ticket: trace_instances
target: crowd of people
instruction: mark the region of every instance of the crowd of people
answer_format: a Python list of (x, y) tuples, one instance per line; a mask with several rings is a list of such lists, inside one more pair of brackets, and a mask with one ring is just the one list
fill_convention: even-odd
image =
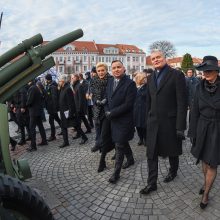
[[(68, 128), (73, 127), (77, 133), (72, 139), (82, 138), (79, 144), (85, 144), (88, 139), (86, 134), (91, 133), (91, 129), (95, 127), (95, 145), (91, 148), (92, 152), (101, 151), (100, 160), (97, 172), (102, 172), (106, 167), (105, 159), (108, 152), (115, 149), (115, 166), (113, 174), (109, 179), (110, 183), (115, 184), (120, 178), (121, 169), (127, 169), (135, 163), (132, 150), (129, 141), (133, 139), (135, 128), (139, 139), (137, 145), (142, 145), (146, 147), (148, 170), (147, 186), (139, 192), (146, 195), (157, 189), (158, 169), (158, 157), (169, 158), (170, 167), (168, 173), (164, 179), (164, 183), (169, 183), (177, 176), (179, 165), (179, 157), (182, 153), (182, 143), (185, 138), (187, 129), (192, 145), (192, 153), (198, 162), (202, 160), (202, 168), (204, 175), (204, 183), (199, 192), (202, 196), (200, 206), (203, 210), (208, 204), (209, 193), (217, 174), (217, 167), (220, 163), (220, 150), (219, 146), (220, 140), (220, 80), (218, 62), (217, 58), (213, 56), (205, 56), (202, 63), (196, 69), (203, 72), (203, 79), (196, 78), (194, 69), (188, 69), (185, 74), (181, 70), (175, 69), (169, 66), (162, 51), (156, 49), (150, 55), (154, 70), (149, 69), (135, 73), (132, 80), (127, 75), (123, 63), (119, 60), (112, 61), (111, 68), (111, 76), (108, 72), (108, 66), (104, 63), (97, 63), (96, 67), (90, 72), (85, 73), (85, 80), (82, 74), (61, 75), (57, 83), (53, 81), (51, 74), (46, 75), (44, 83), (32, 81), (28, 85), (21, 89), (8, 101), (11, 117), (17, 124), (21, 132), (21, 138), (18, 144), (23, 145), (30, 139), (29, 151), (36, 151), (36, 126), (38, 127), (41, 137), (40, 145), (47, 145), (49, 141), (56, 141), (56, 132), (54, 121), (60, 126), (63, 137), (63, 142), (60, 149), (69, 145)], [(48, 111), (51, 130), (50, 137), (47, 139), (43, 123), (45, 119), (44, 108)], [(15, 150), (16, 142), (11, 138), (12, 150)], [(80, 127), (83, 121), (86, 131)], [(187, 124), (187, 112), (189, 112), (189, 120)], [(25, 128), (28, 135), (26, 139)], [(123, 161), (126, 156), (126, 162)], [(189, 130), (187, 125), (189, 122)]]

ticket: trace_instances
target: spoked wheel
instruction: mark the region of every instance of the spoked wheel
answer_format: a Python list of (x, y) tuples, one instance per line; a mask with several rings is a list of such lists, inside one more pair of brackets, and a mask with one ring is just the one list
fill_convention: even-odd
[(0, 213), (0, 219), (5, 220), (54, 220), (53, 216), (48, 206), (44, 201), (38, 194), (37, 192), (33, 190), (28, 186), (19, 180), (11, 177), (7, 175), (0, 175), (0, 198), (1, 202)]

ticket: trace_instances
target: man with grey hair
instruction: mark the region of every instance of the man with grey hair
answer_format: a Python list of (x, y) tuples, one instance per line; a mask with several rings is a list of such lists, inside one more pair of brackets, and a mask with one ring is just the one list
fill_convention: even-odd
[(155, 69), (149, 78), (147, 85), (149, 102), (146, 116), (147, 120), (147, 151), (148, 173), (148, 177), (147, 186), (139, 192), (142, 194), (148, 194), (153, 191), (157, 190), (158, 166), (158, 156), (169, 157), (170, 168), (167, 176), (165, 177), (164, 182), (167, 183), (173, 180), (177, 175), (179, 164), (179, 157), (182, 153), (182, 141), (184, 138), (184, 131), (186, 128), (187, 96), (185, 78), (183, 73), (168, 66), (164, 55), (161, 50), (151, 51), (151, 61)]
[(78, 117), (74, 100), (74, 96), (71, 88), (68, 82), (69, 77), (65, 74), (64, 74), (59, 77), (59, 79), (58, 84), (60, 89), (59, 102), (59, 107), (61, 119), (61, 125), (63, 137), (63, 144), (59, 147), (62, 148), (68, 146), (69, 146), (68, 133), (67, 127), (73, 127), (75, 128), (77, 132), (82, 138), (80, 145), (85, 143), (88, 139), (87, 137), (82, 130), (80, 126), (80, 122)]

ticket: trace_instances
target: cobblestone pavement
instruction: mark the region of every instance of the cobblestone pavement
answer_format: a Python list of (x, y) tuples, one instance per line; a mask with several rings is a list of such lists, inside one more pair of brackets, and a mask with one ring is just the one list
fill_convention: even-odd
[[(90, 149), (94, 144), (94, 129), (93, 133), (88, 135), (90, 141), (81, 147), (78, 140), (70, 140), (71, 146), (61, 149), (58, 147), (62, 142), (61, 137), (58, 136), (56, 141), (51, 142), (48, 146), (38, 147), (38, 151), (31, 153), (25, 153), (25, 146), (19, 146), (11, 157), (27, 158), (34, 176), (26, 182), (36, 189), (46, 200), (53, 211), (55, 219), (59, 220), (66, 219), (79, 219), (84, 220), (88, 219), (113, 220), (119, 219), (130, 220), (145, 220), (186, 219), (192, 219), (205, 220), (220, 219), (220, 199), (219, 195), (220, 185), (220, 177), (217, 178), (210, 194), (210, 199), (208, 207), (203, 211), (199, 208), (201, 197), (198, 192), (202, 185), (203, 176), (202, 175), (200, 165), (196, 166), (195, 161), (190, 153), (190, 146), (188, 140), (184, 142), (184, 152), (180, 159), (180, 167), (177, 176), (173, 182), (169, 183), (163, 183), (163, 179), (166, 175), (168, 170), (169, 164), (167, 159), (160, 159), (159, 164), (158, 190), (147, 196), (140, 195), (139, 191), (146, 185), (147, 179), (146, 147), (142, 146), (137, 146), (137, 137), (131, 143), (135, 159), (135, 164), (126, 170), (122, 170), (119, 182), (115, 186), (107, 182), (112, 173), (114, 168), (114, 161), (110, 160), (114, 152), (109, 153), (107, 157), (107, 170), (97, 174), (97, 170), (99, 159), (99, 153), (91, 153)], [(14, 125), (10, 124), (10, 130), (13, 134)], [(70, 129), (70, 136), (74, 135)], [(50, 132), (47, 132), (48, 137)]]

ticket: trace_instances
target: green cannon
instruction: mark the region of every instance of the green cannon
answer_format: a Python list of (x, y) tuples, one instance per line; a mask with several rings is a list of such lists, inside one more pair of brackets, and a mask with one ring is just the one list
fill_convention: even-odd
[(8, 111), (7, 107), (4, 103), (18, 90), (35, 78), (55, 65), (54, 59), (48, 56), (58, 49), (83, 36), (83, 32), (81, 28), (60, 37), (46, 44), (43, 44), (43, 39), (40, 33), (24, 41), (2, 55), (0, 57), (0, 199), (1, 203), (0, 208), (0, 219), (6, 219), (10, 220), (17, 219), (39, 219), (52, 220), (53, 217), (48, 207), (40, 197), (32, 190), (22, 182), (19, 180), (24, 180), (32, 176), (28, 163), (25, 159), (12, 161), (10, 157), (9, 148), (9, 136), (8, 115)]

